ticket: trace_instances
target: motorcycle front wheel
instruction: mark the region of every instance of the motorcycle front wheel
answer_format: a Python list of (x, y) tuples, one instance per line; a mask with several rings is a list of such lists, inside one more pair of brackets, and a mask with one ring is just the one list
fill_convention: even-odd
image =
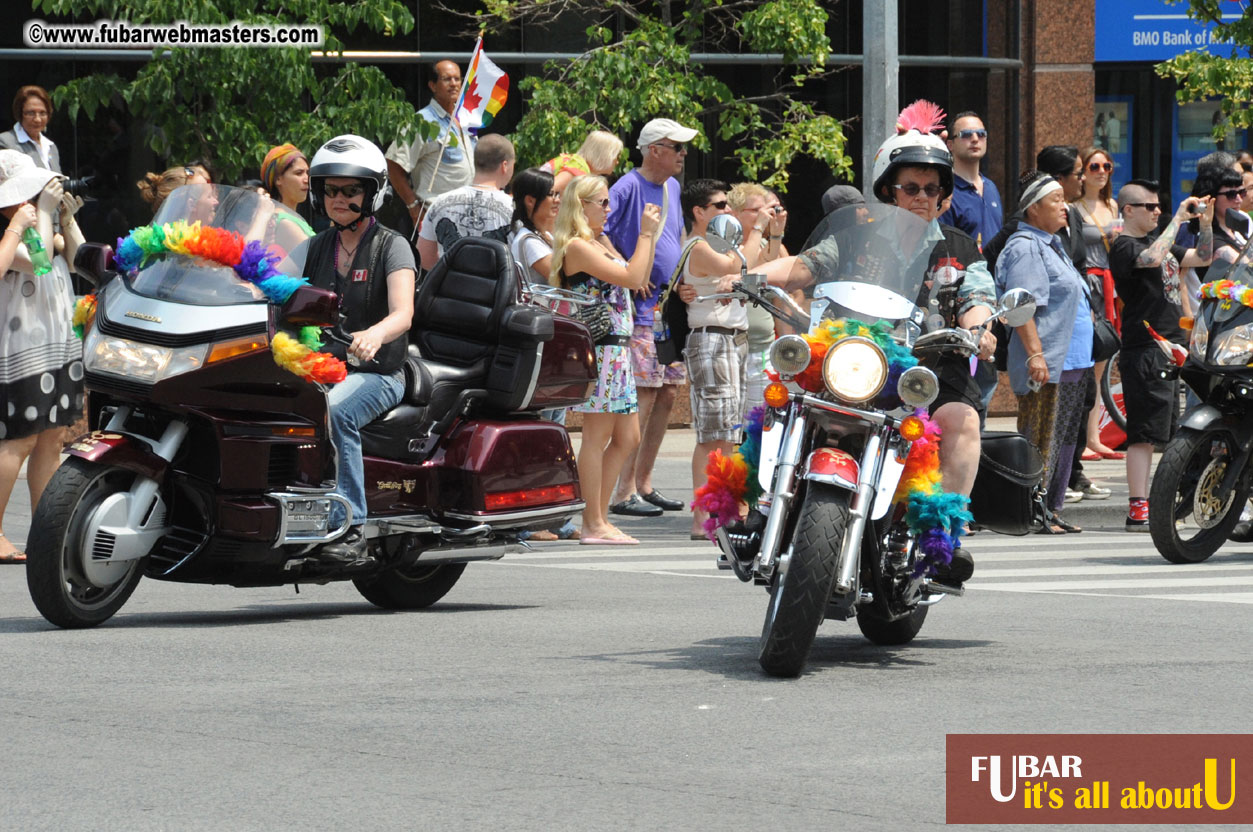
[(850, 492), (830, 486), (809, 483), (797, 522), (790, 557), (786, 555), (780, 558), (760, 641), (759, 664), (769, 675), (785, 677), (797, 677), (804, 667), (818, 628), (823, 621), (835, 578), (838, 556), (848, 521)]
[(466, 567), (465, 563), (416, 566), (403, 569), (390, 569), (375, 576), (354, 579), (353, 583), (364, 598), (371, 603), (383, 609), (394, 610), (411, 610), (429, 607), (444, 597), (458, 581)]
[(134, 473), (70, 456), (56, 471), (47, 486), (33, 516), (27, 550), (27, 579), (30, 595), (40, 613), (52, 624), (67, 629), (94, 627), (112, 617), (128, 600), (142, 577), (142, 559), (108, 566), (95, 562), (85, 545), (86, 525), (101, 502), (110, 495), (128, 490), (133, 483)]
[(1153, 477), (1149, 498), (1149, 526), (1154, 544), (1163, 558), (1172, 563), (1195, 563), (1203, 561), (1217, 551), (1237, 523), (1249, 489), (1248, 472), (1241, 472), (1234, 487), (1220, 499), (1218, 492), (1231, 460), (1239, 456), (1239, 449), (1227, 434), (1217, 431), (1201, 431), (1184, 428), (1179, 431), (1167, 447)]

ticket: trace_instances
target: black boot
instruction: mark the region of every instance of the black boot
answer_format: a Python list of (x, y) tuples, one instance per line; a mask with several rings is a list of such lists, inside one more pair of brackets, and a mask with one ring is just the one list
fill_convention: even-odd
[(346, 566), (365, 563), (372, 559), (369, 553), (368, 541), (364, 535), (362, 525), (352, 525), (346, 533), (332, 542), (324, 545), (313, 554), (315, 558), (327, 565), (336, 566)]
[(954, 551), (950, 563), (939, 566), (933, 578), (935, 582), (949, 586), (960, 588), (964, 582), (970, 578), (974, 571), (974, 560), (971, 554), (963, 548), (959, 548)]

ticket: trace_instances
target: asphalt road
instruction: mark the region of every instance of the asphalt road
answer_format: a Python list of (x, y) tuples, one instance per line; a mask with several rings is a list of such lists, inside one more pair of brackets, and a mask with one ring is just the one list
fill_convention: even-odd
[[(823, 625), (805, 676), (787, 682), (762, 676), (755, 655), (767, 594), (714, 569), (713, 548), (686, 540), (686, 514), (623, 524), (645, 542), (638, 548), (546, 544), (498, 563), (471, 565), (445, 601), (422, 613), (385, 613), (366, 604), (350, 585), (249, 590), (144, 582), (118, 616), (95, 631), (61, 632), (44, 623), (28, 600), (22, 567), (0, 567), (0, 746), (0, 830), (744, 829), (787, 828), (912, 829), (943, 825), (946, 733), (1237, 732), (1248, 730), (1246, 648), (1253, 633), (1253, 546), (1229, 546), (1204, 565), (1173, 567), (1158, 557), (1146, 535), (1094, 531), (1058, 538), (977, 536), (969, 543), (979, 564), (968, 595), (937, 605), (913, 645), (875, 648), (849, 622)], [(687, 466), (683, 448), (675, 445), (663, 455), (658, 482), (677, 491)]]

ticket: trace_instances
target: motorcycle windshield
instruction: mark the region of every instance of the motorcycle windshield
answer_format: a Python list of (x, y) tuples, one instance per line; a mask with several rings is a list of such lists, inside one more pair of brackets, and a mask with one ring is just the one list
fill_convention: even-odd
[[(167, 197), (152, 222), (156, 226), (178, 222), (226, 230), (239, 235), (246, 242), (258, 241), (265, 245), (277, 270), (288, 276), (302, 276), (312, 231), (304, 220), (281, 204), (251, 189), (220, 185), (197, 184), (179, 187)], [(229, 264), (204, 257), (169, 252), (166, 256), (152, 259), (128, 281), (132, 290), (145, 296), (195, 305), (228, 305), (265, 302), (265, 296), (253, 285), (242, 279)]]
[[(852, 316), (867, 323), (882, 321), (894, 322), (914, 317), (919, 303), (926, 305), (932, 292), (941, 286), (928, 287), (924, 296), (924, 285), (933, 249), (943, 238), (938, 225), (893, 205), (865, 204), (846, 206), (824, 217), (810, 239), (817, 242), (797, 256), (796, 268), (807, 270), (813, 281), (815, 300), (827, 302), (826, 317)], [(935, 283), (942, 283), (945, 277), (940, 272)]]

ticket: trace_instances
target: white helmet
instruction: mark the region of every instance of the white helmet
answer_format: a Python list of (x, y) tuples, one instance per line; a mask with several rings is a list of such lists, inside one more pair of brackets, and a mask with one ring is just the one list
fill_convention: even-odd
[(921, 133), (913, 128), (904, 133), (891, 137), (878, 148), (872, 164), (873, 193), (883, 203), (893, 203), (890, 189), (897, 169), (905, 166), (934, 168), (939, 172), (943, 198), (951, 194), (953, 189), (952, 157), (944, 142), (938, 137), (930, 133)]
[(325, 206), (322, 199), (324, 180), (328, 178), (352, 178), (360, 180), (366, 188), (361, 205), (361, 218), (368, 217), (380, 209), (384, 201), (387, 179), (387, 164), (384, 154), (374, 143), (357, 135), (345, 134), (333, 138), (320, 147), (314, 155), (309, 168), (309, 196), (313, 209), (325, 215)]

